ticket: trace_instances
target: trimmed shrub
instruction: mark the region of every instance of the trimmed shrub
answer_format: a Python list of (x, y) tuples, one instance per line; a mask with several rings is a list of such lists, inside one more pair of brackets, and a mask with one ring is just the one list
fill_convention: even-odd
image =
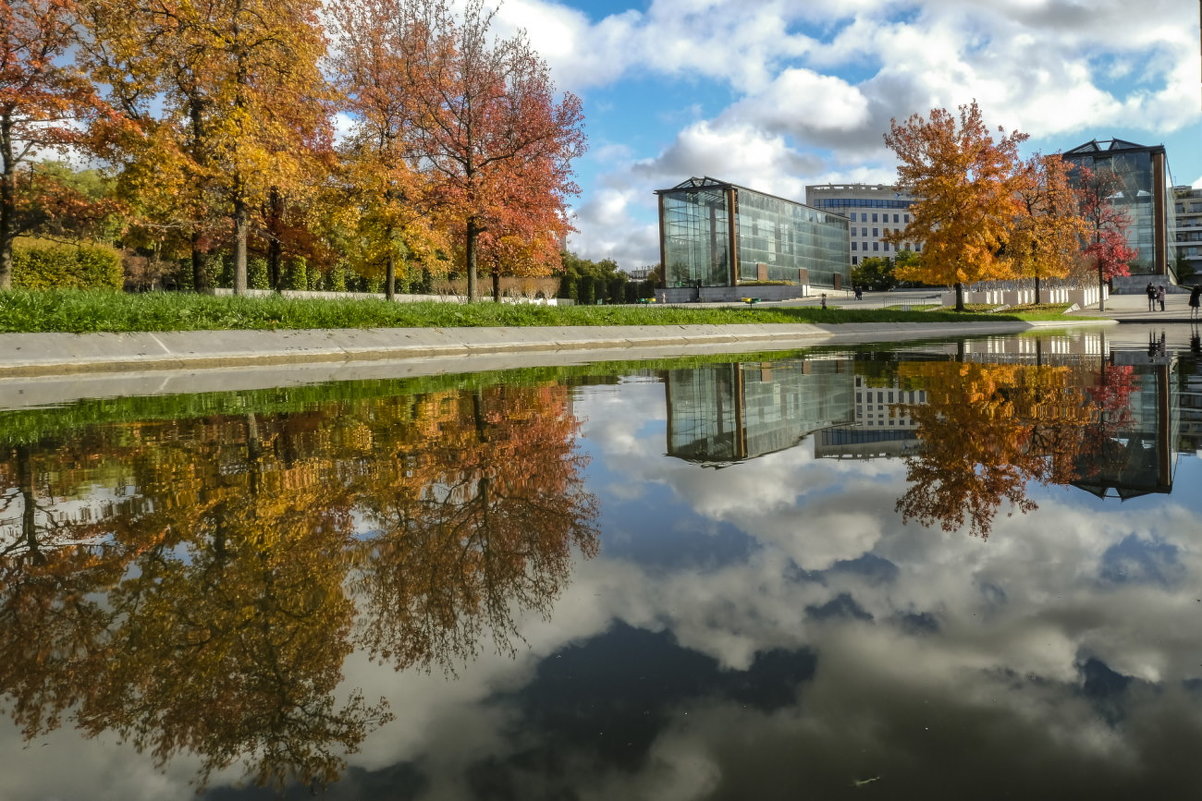
[(13, 262), (12, 281), (14, 287), (33, 289), (101, 288), (121, 290), (125, 282), (121, 254), (111, 246), (96, 244), (63, 244), (45, 240), (18, 238), (13, 245)]

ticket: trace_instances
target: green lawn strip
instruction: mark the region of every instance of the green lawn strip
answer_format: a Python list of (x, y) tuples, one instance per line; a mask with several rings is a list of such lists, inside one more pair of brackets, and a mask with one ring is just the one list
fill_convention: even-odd
[(990, 315), (936, 311), (866, 310), (807, 306), (697, 307), (640, 305), (620, 306), (542, 306), (536, 304), (391, 303), (381, 300), (345, 300), (227, 297), (182, 293), (129, 294), (76, 290), (37, 291), (17, 290), (0, 293), (0, 332), (107, 332), (356, 328), (413, 328), (430, 327), (650, 325), (899, 322), (950, 322), (1022, 319), (1014, 315)]

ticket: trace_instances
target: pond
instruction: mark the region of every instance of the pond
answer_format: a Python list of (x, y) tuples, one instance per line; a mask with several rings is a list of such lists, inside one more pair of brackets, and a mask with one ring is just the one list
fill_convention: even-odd
[(1195, 796), (1197, 747), (1202, 744), (1202, 468), (1202, 348), (1192, 330), (1121, 327), (1125, 331), (965, 339), (342, 383), (199, 395), (102, 398), (0, 412), (0, 798), (9, 799), (305, 798), (364, 799), (1182, 798)]

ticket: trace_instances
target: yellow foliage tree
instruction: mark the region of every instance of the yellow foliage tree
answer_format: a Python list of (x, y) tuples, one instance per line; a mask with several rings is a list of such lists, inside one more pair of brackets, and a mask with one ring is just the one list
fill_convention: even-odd
[(963, 291), (964, 283), (1014, 277), (1017, 270), (1003, 249), (1022, 210), (1016, 193), (1021, 181), (1017, 147), (1028, 135), (1017, 132), (1002, 134), (997, 141), (989, 134), (976, 102), (960, 107), (958, 118), (943, 108), (932, 109), (928, 119), (914, 114), (903, 123), (893, 120), (884, 142), (898, 157), (898, 186), (918, 198), (911, 207), (911, 223), (885, 237), (890, 243), (924, 242), (917, 266), (898, 268), (898, 278), (956, 287), (956, 310), (964, 311)]

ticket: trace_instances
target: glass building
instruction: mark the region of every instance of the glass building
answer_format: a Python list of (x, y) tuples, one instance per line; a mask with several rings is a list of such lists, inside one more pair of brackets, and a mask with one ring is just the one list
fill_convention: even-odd
[(1111, 199), (1115, 206), (1124, 210), (1129, 218), (1127, 237), (1128, 245), (1138, 251), (1138, 258), (1129, 265), (1132, 276), (1175, 276), (1175, 225), (1174, 204), (1165, 148), (1161, 146), (1145, 146), (1122, 140), (1112, 139), (1085, 143), (1061, 154), (1065, 160), (1099, 171), (1112, 172), (1119, 180), (1117, 190)]
[(849, 282), (850, 257), (849, 224), (847, 217), (710, 178), (692, 178), (675, 187), (656, 191), (659, 198), (661, 260), (664, 265), (667, 286), (732, 286), (748, 282), (783, 281), (839, 288)]

